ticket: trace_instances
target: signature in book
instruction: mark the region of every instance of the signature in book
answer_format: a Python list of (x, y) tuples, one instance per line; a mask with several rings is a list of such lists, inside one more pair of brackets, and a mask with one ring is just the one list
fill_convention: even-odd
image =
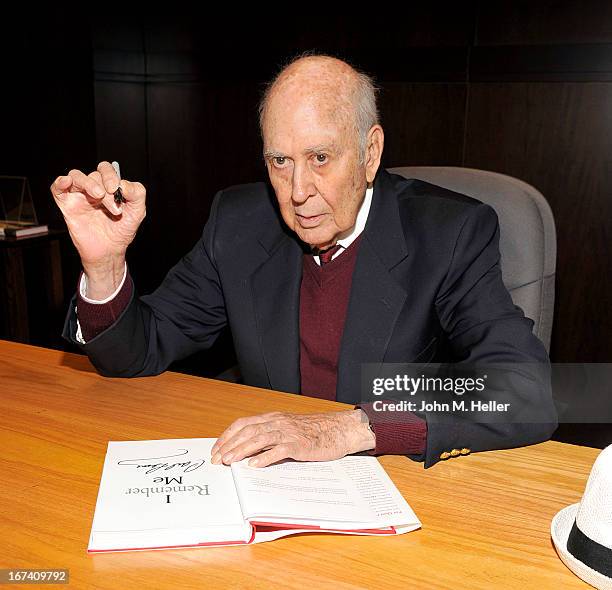
[(206, 459), (201, 459), (194, 461), (172, 462), (144, 463), (151, 461), (160, 461), (166, 459), (172, 459), (178, 457), (183, 456), (188, 454), (188, 449), (179, 449), (178, 453), (171, 455), (153, 458), (131, 459), (126, 459), (118, 461), (118, 465), (127, 466), (134, 466), (138, 469), (148, 469), (144, 472), (148, 474), (161, 469), (167, 471), (174, 469), (182, 469), (184, 473), (195, 471), (204, 465)]

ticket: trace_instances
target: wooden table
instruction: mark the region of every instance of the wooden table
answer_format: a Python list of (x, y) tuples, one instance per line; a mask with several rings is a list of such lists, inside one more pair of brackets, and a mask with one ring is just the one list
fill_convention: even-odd
[(172, 373), (156, 377), (132, 379), (107, 379), (96, 374), (86, 357), (0, 341), (0, 379), (2, 400), (0, 442), (2, 481), (0, 488), (0, 568), (69, 568), (71, 588), (147, 589), (236, 588), (407, 588), (498, 589), (590, 588), (567, 569), (557, 557), (548, 534), (551, 518), (560, 508), (579, 500), (598, 450), (552, 442), (519, 449), (479, 453), (442, 462), (427, 470), (404, 456), (383, 456), (382, 464), (424, 524), (421, 530), (392, 538), (356, 537), (317, 534), (296, 536), (254, 546), (191, 549), (88, 555), (86, 550), (107, 440), (217, 437), (234, 418), (273, 410), (305, 412), (345, 409), (342, 404)]

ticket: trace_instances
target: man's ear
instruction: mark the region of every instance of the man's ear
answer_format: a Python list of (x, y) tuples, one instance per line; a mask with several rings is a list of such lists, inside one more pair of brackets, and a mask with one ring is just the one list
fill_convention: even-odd
[(373, 182), (380, 164), (384, 146), (384, 133), (382, 128), (378, 123), (370, 128), (367, 138), (366, 145), (366, 156), (365, 160), (366, 170), (366, 179), (369, 184)]

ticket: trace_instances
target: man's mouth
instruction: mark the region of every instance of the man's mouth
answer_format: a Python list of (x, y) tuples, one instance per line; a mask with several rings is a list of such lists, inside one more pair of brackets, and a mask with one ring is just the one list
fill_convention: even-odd
[(296, 214), (297, 219), (299, 224), (304, 228), (309, 228), (316, 227), (320, 223), (324, 216), (324, 214), (315, 215), (309, 216)]

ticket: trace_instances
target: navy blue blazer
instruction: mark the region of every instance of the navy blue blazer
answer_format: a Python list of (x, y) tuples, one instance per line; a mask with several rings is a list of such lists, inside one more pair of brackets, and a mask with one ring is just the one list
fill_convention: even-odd
[[(356, 261), (338, 363), (337, 401), (355, 404), (363, 400), (360, 381), (362, 363), (426, 363), (441, 360), (479, 364), (491, 362), (549, 364), (545, 348), (532, 332), (533, 324), (513, 302), (501, 278), (498, 221), (493, 208), (477, 200), (419, 180), (406, 179), (380, 168), (375, 179), (372, 203)], [(260, 182), (229, 187), (216, 193), (208, 220), (197, 244), (169, 272), (160, 287), (151, 294), (139, 297), (136, 292), (122, 315), (113, 325), (82, 346), (76, 340), (76, 295), (71, 301), (62, 336), (80, 346), (103, 376), (131, 377), (159, 374), (174, 361), (211, 346), (223, 328), (229, 323), (244, 383), (285, 392), (300, 393), (299, 347), (299, 297), (304, 246), (280, 217), (274, 192), (268, 183)], [(537, 387), (526, 380), (513, 394), (524, 403), (544, 408), (551, 420), (541, 423), (482, 424), (465, 421), (450, 426), (426, 416), (428, 427), (426, 453), (411, 458), (433, 465), (444, 451), (466, 447), (475, 451), (521, 446), (549, 439), (557, 424), (549, 389)]]

